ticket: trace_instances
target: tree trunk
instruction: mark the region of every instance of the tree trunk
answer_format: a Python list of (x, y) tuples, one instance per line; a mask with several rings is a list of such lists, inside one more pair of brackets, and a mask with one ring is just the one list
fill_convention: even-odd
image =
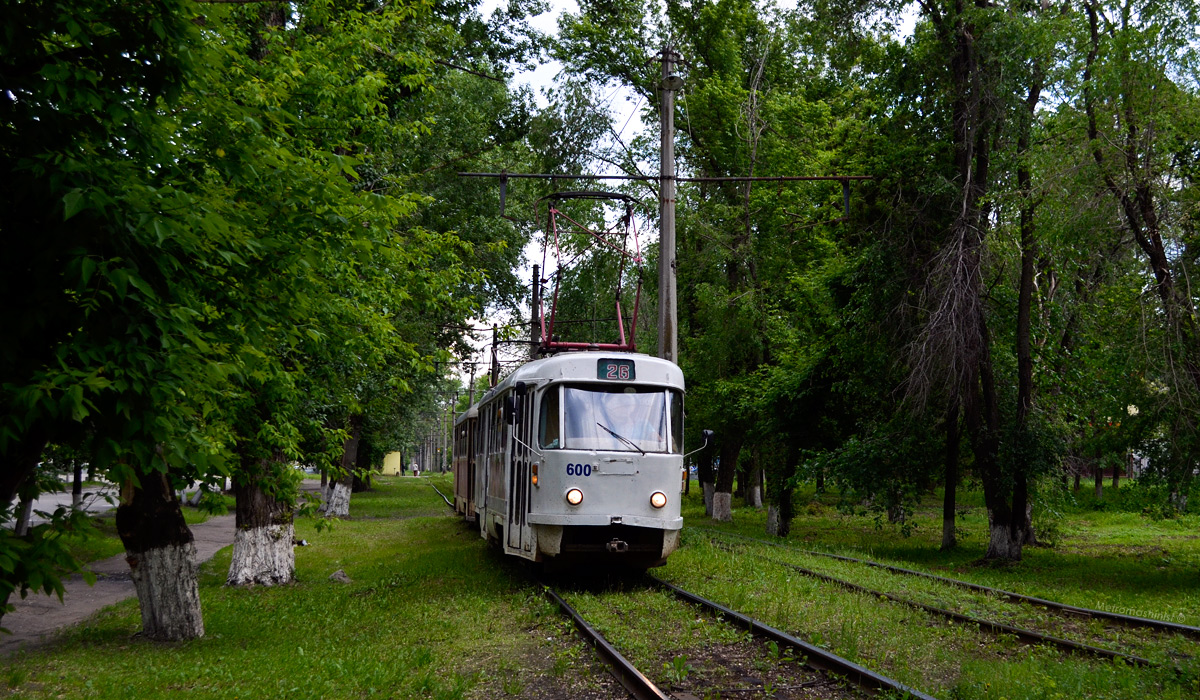
[(352, 475), (347, 474), (347, 476), (331, 483), (325, 502), (321, 510), (325, 515), (332, 517), (347, 517), (349, 513), (349, 506), (353, 479)]
[(712, 462), (713, 462), (711, 448), (706, 448), (700, 452), (698, 462), (698, 476), (702, 489), (705, 506), (706, 515), (712, 517), (712, 507), (715, 479)]
[(929, 293), (934, 302), (912, 357), (912, 372), (920, 396), (934, 388), (930, 377), (944, 376), (947, 387), (959, 397), (983, 489), (991, 527), (987, 558), (1019, 559), (1024, 535), (1024, 516), (1027, 492), (1021, 465), (1011, 474), (999, 460), (1000, 413), (991, 354), (983, 264), (987, 251), (986, 238), (990, 221), (990, 158), (994, 138), (998, 138), (1003, 115), (996, 107), (1000, 102), (994, 91), (999, 82), (995, 73), (1000, 63), (988, 56), (987, 26), (978, 24), (961, 2), (946, 14), (926, 13), (942, 41), (950, 48), (951, 113), (956, 199), (951, 227), (929, 276)]
[(29, 434), (8, 445), (9, 449), (0, 454), (0, 505), (7, 507), (15, 499), (22, 484), (34, 474), (47, 442), (43, 431), (36, 431), (36, 434)]
[(372, 490), (371, 480), (370, 447), (366, 440), (360, 439), (355, 459), (352, 486), (352, 493), (358, 493)]
[(1103, 458), (1097, 453), (1094, 463), (1093, 475), (1094, 477), (1094, 495), (1097, 501), (1102, 500), (1103, 494)]
[(721, 522), (732, 522), (731, 508), (733, 484), (736, 468), (742, 445), (741, 436), (726, 433), (721, 441), (720, 452), (720, 461), (714, 495), (712, 519)]
[(768, 503), (768, 518), (766, 528), (768, 534), (780, 537), (786, 537), (789, 531), (793, 512), (792, 506), (793, 490), (791, 483), (798, 467), (799, 451), (790, 445), (782, 454), (783, 460), (772, 459), (770, 464), (780, 466), (770, 469), (762, 469), (764, 473), (769, 472), (769, 483), (764, 485), (766, 499)]
[(76, 509), (80, 508), (82, 501), (83, 466), (80, 460), (76, 459), (72, 459), (73, 472), (72, 493), (72, 507)]
[(290, 583), (294, 578), (295, 561), (293, 545), (294, 539), (293, 510), (289, 503), (276, 499), (262, 488), (262, 483), (272, 472), (272, 464), (265, 459), (255, 468), (251, 467), (235, 484), (236, 508), (236, 532), (231, 564), (227, 578), (227, 585), (272, 585)]
[(961, 437), (959, 426), (959, 406), (956, 396), (949, 401), (946, 422), (947, 433), (944, 460), (944, 484), (942, 550), (949, 550), (956, 547), (956, 490), (958, 478), (958, 465)]
[(977, 321), (981, 326), (983, 341), (978, 367), (979, 392), (966, 407), (967, 424), (971, 429), (973, 448), (984, 491), (984, 499), (988, 509), (989, 525), (989, 544), (984, 558), (1018, 562), (1022, 556), (1022, 548), (1028, 536), (1026, 529), (1026, 507), (1029, 501), (1027, 479), (1024, 469), (1019, 464), (1007, 480), (998, 459), (1000, 424), (999, 407), (990, 352), (990, 336), (981, 315)]
[(1022, 559), (1023, 536), (1019, 539), (1013, 536), (1013, 520), (1011, 510), (1001, 510), (993, 511), (989, 509), (989, 540), (985, 558), (1006, 561), (1018, 561)]
[(1081, 474), (1077, 469), (1074, 473), (1074, 477), (1073, 490), (1078, 493), (1081, 489)]
[(355, 414), (350, 417), (348, 423), (348, 436), (344, 443), (343, 455), (340, 463), (341, 478), (331, 484), (328, 496), (322, 510), (326, 515), (333, 517), (346, 517), (349, 513), (349, 506), (353, 483), (353, 473), (358, 457), (359, 445), (361, 437), (363, 419), (362, 415)]
[(122, 487), (121, 502), (116, 514), (117, 529), (125, 548), (142, 615), (142, 634), (151, 639), (166, 641), (182, 641), (204, 636), (204, 629), (198, 591), (196, 553), (192, 534), (185, 523), (179, 502), (165, 473), (154, 472), (140, 476), (142, 486), (136, 487), (129, 481)]
[(1039, 543), (1036, 533), (1032, 523), (1032, 499), (1029, 499), (1026, 504), (1025, 517), (1025, 539), (1023, 544), (1028, 545), (1038, 545)]
[[(1034, 215), (1037, 204), (1032, 192), (1032, 178), (1027, 156), (1030, 146), (1032, 126), (1042, 87), (1043, 78), (1040, 65), (1035, 64), (1033, 78), (1025, 104), (1026, 109), (1018, 138), (1018, 188), (1025, 201), (1020, 212), (1021, 271), (1018, 291), (1017, 346), (1018, 371), (1017, 430), (1020, 435), (1026, 435), (1034, 401), (1032, 342), (1032, 301), (1037, 247), (1034, 234)], [(1037, 539), (1032, 524), (1032, 504), (1028, 490), (1029, 465), (1022, 461), (1012, 466), (1017, 472), (1014, 479), (1013, 505), (1015, 516), (1023, 519), (1022, 528), (1012, 536), (1022, 538), (1022, 544), (1037, 544)]]
[(731, 507), (732, 497), (732, 492), (726, 492), (716, 491), (713, 497), (712, 520), (720, 522), (732, 522), (732, 511)]
[(29, 533), (32, 511), (32, 506), (34, 501), (33, 497), (23, 496), (19, 501), (16, 521), (14, 529), (16, 536), (22, 537)]
[(746, 507), (761, 508), (763, 504), (763, 499), (762, 480), (763, 476), (762, 469), (757, 459), (755, 459), (754, 464), (751, 468), (747, 470), (749, 474), (747, 482), (746, 495)]
[(779, 511), (779, 507), (774, 504), (769, 504), (768, 507), (766, 527), (766, 534), (778, 537), (782, 528), (781, 523), (781, 515)]
[(793, 497), (793, 488), (789, 485), (785, 485), (781, 490), (777, 500), (779, 513), (778, 512), (779, 522), (778, 529), (776, 535), (782, 538), (786, 538), (790, 533), (791, 524), (794, 516)]

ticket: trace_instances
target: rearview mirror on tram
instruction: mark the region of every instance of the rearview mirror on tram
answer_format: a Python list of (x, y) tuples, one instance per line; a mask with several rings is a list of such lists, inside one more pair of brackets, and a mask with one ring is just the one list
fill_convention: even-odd
[(710, 430), (702, 430), (701, 434), (703, 442), (701, 446), (685, 454), (684, 457), (685, 458), (708, 447), (711, 444), (714, 437), (714, 431)]

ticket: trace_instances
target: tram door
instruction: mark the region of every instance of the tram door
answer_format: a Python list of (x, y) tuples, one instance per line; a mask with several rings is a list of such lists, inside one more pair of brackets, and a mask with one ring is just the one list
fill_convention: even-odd
[(475, 522), (476, 516), (475, 508), (476, 494), (476, 475), (475, 434), (477, 430), (478, 421), (477, 417), (468, 417), (463, 426), (463, 437), (461, 443), (462, 467), (465, 471), (465, 487), (463, 491), (464, 503), (464, 514), (467, 522)]
[(521, 556), (532, 557), (533, 545), (532, 531), (528, 522), (530, 487), (530, 466), (534, 456), (530, 452), (529, 446), (532, 442), (533, 410), (533, 394), (519, 385), (511, 405), (515, 410), (515, 422), (511, 425), (512, 431), (509, 471), (510, 485), (508, 507), (508, 523), (506, 530), (508, 548)]

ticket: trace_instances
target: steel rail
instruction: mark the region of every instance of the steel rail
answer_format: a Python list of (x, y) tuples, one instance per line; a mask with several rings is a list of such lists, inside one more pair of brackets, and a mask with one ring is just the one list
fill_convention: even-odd
[(431, 481), (426, 481), (433, 489), (442, 499), (451, 510), (457, 513), (457, 510), (454, 505)]
[(995, 634), (1011, 634), (1027, 644), (1049, 643), (1072, 652), (1086, 654), (1112, 660), (1120, 659), (1134, 666), (1156, 667), (1160, 665), (1144, 658), (1041, 633), (1035, 631), (981, 618), (977, 618), (950, 610), (929, 605), (884, 592), (876, 591), (854, 583), (792, 564), (760, 555), (754, 555), (758, 558), (793, 570), (804, 575), (843, 587), (849, 590), (884, 599), (967, 624), (974, 624), (985, 631)]
[(636, 700), (670, 700), (667, 696), (618, 651), (551, 587), (543, 583), (543, 590), (573, 622), (585, 640), (595, 648), (620, 684), (626, 688)]
[(805, 663), (814, 669), (844, 677), (860, 688), (875, 691), (896, 691), (918, 700), (937, 700), (934, 697), (870, 670), (858, 664), (749, 617), (732, 609), (649, 575), (648, 579), (683, 600), (710, 611), (736, 625), (744, 628), (757, 636), (774, 641), (778, 644), (794, 648), (805, 656)]
[(897, 573), (934, 580), (948, 585), (1007, 598), (1011, 600), (1041, 606), (1054, 611), (1081, 617), (1099, 618), (1129, 627), (1139, 627), (1172, 632), (1200, 640), (1200, 627), (1160, 620), (1080, 607), (936, 575), (877, 562), (787, 545), (735, 533), (726, 533), (706, 528), (695, 528), (703, 531), (727, 535), (775, 547), (828, 558), (861, 564)]

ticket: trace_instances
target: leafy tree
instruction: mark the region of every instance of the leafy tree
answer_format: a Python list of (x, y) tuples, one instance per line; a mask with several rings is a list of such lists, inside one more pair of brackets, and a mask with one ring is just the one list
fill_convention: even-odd
[[(5, 262), (6, 299), (30, 293), (33, 306), (6, 305), (4, 401), (0, 447), (9, 505), (48, 441), (79, 442), (86, 427), (93, 450), (91, 461), (123, 486), (117, 526), (133, 563), (147, 637), (181, 639), (203, 634), (191, 544), (174, 492), (183, 483), (234, 476), (239, 490), (239, 525), (290, 523), (295, 486), (288, 463), (313, 445), (326, 454), (331, 440), (383, 391), (412, 389), (445, 334), (425, 332), (429, 312), (460, 318), (477, 303), (455, 298), (454, 289), (479, 283), (461, 262), (465, 248), (455, 235), (411, 223), (420, 199), (401, 187), (404, 168), (390, 156), (425, 128), (399, 117), (395, 107), (424, 86), (432, 62), (421, 48), (428, 24), (419, 5), (390, 5), (366, 12), (329, 4), (215, 7), (199, 18), (191, 5), (160, 2), (68, 8), (23, 2), (6, 13), (3, 108), (4, 198), (19, 215), (4, 220), (5, 232), (22, 244)], [(12, 566), (8, 589), (59, 585), (46, 573), (58, 554), (5, 538), (13, 562), (39, 556), (34, 566)]]

